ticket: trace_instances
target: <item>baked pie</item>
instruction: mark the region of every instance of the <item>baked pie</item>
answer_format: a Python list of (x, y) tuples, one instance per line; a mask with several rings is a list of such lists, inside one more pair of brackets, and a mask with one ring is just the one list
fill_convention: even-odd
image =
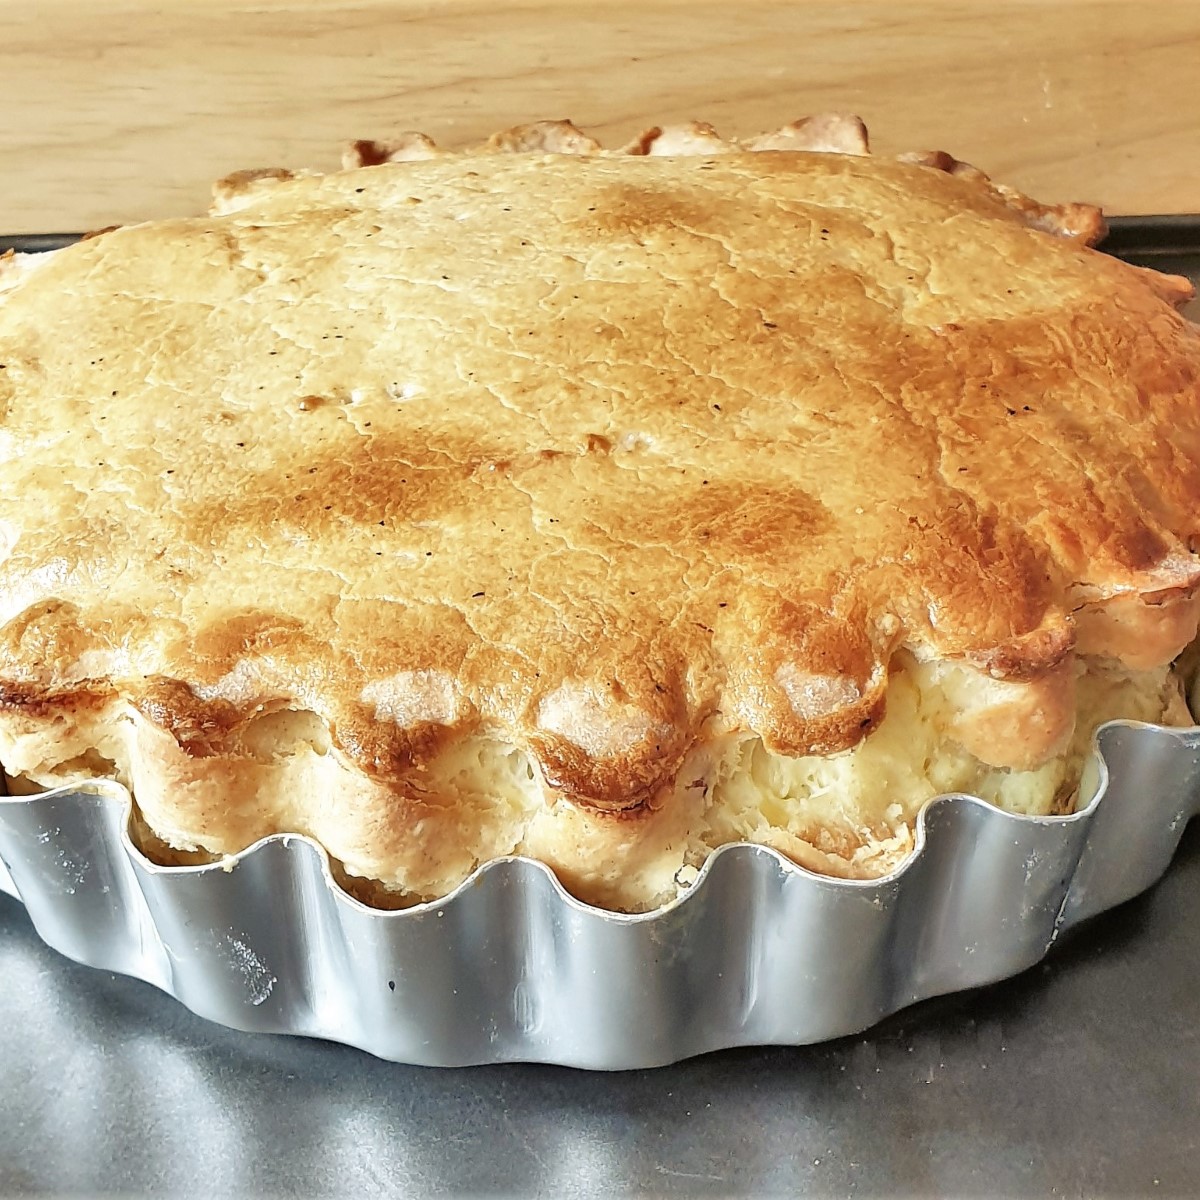
[(273, 833), (309, 834), (329, 851), (346, 886), (371, 903), (398, 906), (445, 896), (480, 864), (507, 854), (541, 859), (582, 900), (625, 911), (648, 910), (676, 898), (714, 847), (739, 840), (767, 845), (817, 873), (863, 879), (893, 871), (912, 850), (917, 811), (935, 793), (971, 792), (1015, 813), (1070, 811), (1094, 726), (1111, 717), (1190, 725), (1173, 662), (1195, 636), (1200, 609), (1200, 333), (1177, 312), (1191, 285), (1094, 252), (1104, 222), (1091, 206), (1042, 206), (944, 154), (872, 157), (857, 119), (821, 116), (739, 144), (702, 125), (652, 130), (615, 153), (561, 121), (515, 129), (470, 152), (444, 153), (422, 135), (353, 144), (339, 173), (243, 172), (218, 184), (213, 215), (114, 229), (53, 254), (0, 262), (0, 761), (16, 787), (49, 787), (112, 775), (130, 787), (146, 852), (168, 863), (223, 857)]

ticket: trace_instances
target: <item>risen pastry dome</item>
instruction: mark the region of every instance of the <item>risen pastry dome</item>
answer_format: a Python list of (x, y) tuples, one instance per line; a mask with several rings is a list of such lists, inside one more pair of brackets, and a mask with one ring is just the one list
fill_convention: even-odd
[(536, 153), (526, 132), (509, 138), (517, 152), (386, 163), (326, 176), (249, 175), (224, 186), (224, 215), (118, 229), (16, 271), (0, 304), (0, 697), (0, 762), (43, 785), (113, 771), (130, 783), (151, 831), (169, 847), (228, 854), (271, 832), (312, 833), (346, 868), (403, 900), (444, 895), (482, 861), (513, 852), (543, 858), (584, 898), (628, 909), (661, 904), (713, 845), (749, 837), (834, 874), (878, 875), (908, 852), (916, 809), (937, 790), (977, 790), (1009, 808), (1044, 813), (1069, 804), (1092, 723), (1110, 716), (1185, 721), (1167, 664), (1195, 634), (1200, 478), (1200, 339), (1174, 309), (1187, 284), (1109, 260), (1082, 244), (1101, 227), (1093, 209), (1038, 207), (941, 155), (894, 163), (854, 153), (853, 124), (815, 126), (841, 153), (771, 149), (714, 144), (702, 126), (639, 140), (634, 154), (606, 155), (558, 128), (572, 154)]

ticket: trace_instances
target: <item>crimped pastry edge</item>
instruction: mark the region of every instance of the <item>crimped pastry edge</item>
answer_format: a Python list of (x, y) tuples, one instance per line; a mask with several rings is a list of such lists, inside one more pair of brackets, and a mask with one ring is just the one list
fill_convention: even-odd
[[(726, 154), (741, 151), (779, 151), (871, 155), (868, 132), (861, 118), (849, 113), (827, 112), (797, 119), (775, 130), (742, 139), (722, 137), (710, 123), (697, 121), (650, 126), (618, 148), (610, 149), (566, 119), (536, 121), (499, 131), (481, 142), (444, 150), (426, 133), (406, 130), (387, 139), (356, 139), (345, 144), (340, 157), (343, 170), (444, 157), (505, 153), (635, 156)], [(1011, 209), (1036, 229), (1094, 246), (1108, 231), (1100, 207), (1077, 203), (1044, 205), (1008, 186), (995, 184), (983, 171), (942, 151), (914, 151), (897, 155), (897, 161), (928, 167), (967, 180)], [(213, 213), (234, 212), (277, 184), (321, 173), (312, 170), (272, 167), (236, 171), (215, 182), (213, 189)]]

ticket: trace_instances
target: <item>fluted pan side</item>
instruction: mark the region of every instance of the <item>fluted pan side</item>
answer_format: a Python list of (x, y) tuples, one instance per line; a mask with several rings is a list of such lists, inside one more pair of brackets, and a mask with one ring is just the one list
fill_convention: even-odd
[(0, 800), (0, 887), (22, 898), (41, 937), (52, 947), (85, 964), (134, 976), (169, 992), (198, 1014), (236, 1029), (326, 1037), (399, 1062), (445, 1066), (523, 1060), (607, 1070), (654, 1066), (718, 1048), (747, 1044), (804, 1044), (856, 1032), (914, 1001), (1008, 977), (1042, 959), (1061, 930), (1138, 894), (1165, 872), (1188, 819), (1200, 811), (1200, 731), (1114, 721), (1098, 730), (1085, 807), (1070, 816), (1037, 818), (1008, 814), (968, 795), (938, 797), (922, 809), (914, 854), (891, 876), (864, 882), (818, 877), (764, 848), (737, 844), (713, 853), (690, 891), (670, 906), (634, 917), (599, 910), (571, 898), (546, 867), (525, 859), (503, 859), (483, 866), (444, 900), (401, 911), (371, 910), (341, 890), (323, 850), (304, 836), (271, 836), (219, 865), (162, 868), (146, 859), (130, 839), (131, 796), (114, 782)]

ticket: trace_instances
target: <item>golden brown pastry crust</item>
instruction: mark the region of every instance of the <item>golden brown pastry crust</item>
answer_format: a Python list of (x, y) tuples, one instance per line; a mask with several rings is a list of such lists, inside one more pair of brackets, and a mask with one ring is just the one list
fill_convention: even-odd
[(872, 158), (855, 119), (821, 117), (739, 147), (700, 125), (652, 131), (615, 155), (563, 122), (512, 130), (469, 158), (440, 154), (427, 138), (354, 145), (349, 162), (380, 164), (327, 176), (246, 172), (218, 186), (219, 215), (121, 229), (64, 251), (11, 283), (1, 303), (0, 706), (25, 720), (123, 701), (209, 775), (255, 720), (284, 709), (317, 713), (336, 749), (372, 786), (363, 837), (429, 818), (429, 770), (467, 735), (525, 750), (556, 797), (601, 813), (652, 815), (693, 748), (713, 737), (746, 732), (780, 755), (831, 754), (856, 745), (881, 721), (895, 653), (1022, 686), (993, 711), (962, 710), (955, 734), (985, 761), (1024, 769), (1057, 752), (1074, 711), (1066, 668), (1078, 646), (1141, 669), (1168, 661), (1195, 634), (1200, 526), (1200, 337), (1173, 309), (1184, 289), (1085, 248), (1103, 229), (1095, 209), (1041, 206), (943, 155), (899, 163)]

